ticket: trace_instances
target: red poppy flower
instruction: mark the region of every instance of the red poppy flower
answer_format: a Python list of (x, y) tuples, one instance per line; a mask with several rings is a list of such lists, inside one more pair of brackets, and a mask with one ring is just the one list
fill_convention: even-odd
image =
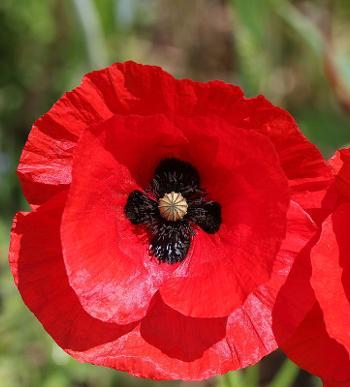
[(78, 360), (111, 367), (145, 377), (160, 379), (201, 379), (254, 363), (277, 347), (271, 321), (290, 333), (299, 324), (311, 304), (307, 296), (298, 306), (294, 301), (294, 292), (299, 292), (297, 281), (283, 296), (285, 311), (275, 311), (275, 300), (296, 258), (314, 234), (315, 226), (308, 214), (317, 211), (330, 177), (328, 168), (317, 149), (305, 139), (288, 113), (272, 105), (262, 97), (246, 99), (239, 88), (219, 81), (204, 83), (175, 79), (159, 68), (128, 62), (86, 75), (78, 88), (66, 94), (34, 124), (22, 154), (18, 171), (24, 192), (32, 207), (31, 213), (18, 213), (13, 226), (10, 253), (10, 262), (16, 283), (25, 302), (60, 346)]
[(330, 161), (335, 173), (334, 183), (326, 194), (332, 197), (333, 209), (322, 224), (322, 229), (318, 239), (312, 248), (310, 253), (312, 270), (311, 285), (316, 297), (315, 305), (292, 337), (283, 346), (287, 355), (302, 367), (323, 378), (325, 386), (350, 386), (350, 338), (349, 334), (350, 318), (350, 263), (349, 259), (350, 251), (350, 240), (348, 234), (350, 226), (350, 148), (339, 150)]

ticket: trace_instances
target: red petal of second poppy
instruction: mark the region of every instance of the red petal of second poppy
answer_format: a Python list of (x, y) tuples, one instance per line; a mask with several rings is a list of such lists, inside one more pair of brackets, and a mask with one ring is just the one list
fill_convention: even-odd
[(337, 381), (341, 382), (349, 379), (350, 375), (350, 363), (348, 351), (339, 343), (328, 334), (324, 323), (322, 311), (317, 301), (314, 306), (302, 322), (297, 328), (290, 339), (285, 342), (281, 346), (286, 355), (302, 368), (329, 381)]
[(326, 329), (330, 336), (345, 347), (350, 352), (350, 335), (349, 331), (350, 323), (350, 246), (349, 230), (350, 226), (350, 203), (344, 203), (339, 206), (333, 214), (326, 219), (322, 226), (322, 232), (319, 241), (312, 250), (311, 256), (313, 271), (311, 280), (311, 284), (315, 291), (316, 297), (323, 312)]
[(350, 317), (350, 306), (349, 302), (350, 290), (350, 266), (349, 262), (350, 248), (350, 242), (348, 234), (350, 223), (350, 203), (343, 203), (322, 223), (322, 231), (318, 241), (311, 250), (311, 257), (312, 269), (311, 284), (314, 290), (317, 301), (313, 309), (298, 328), (290, 340), (282, 344), (282, 348), (290, 358), (302, 367), (326, 380), (325, 385), (342, 385), (346, 386), (348, 382), (341, 382), (350, 378), (350, 339), (349, 335)]
[(350, 387), (350, 380), (345, 381), (341, 382), (331, 381), (323, 380), (323, 387)]
[(336, 174), (336, 185), (337, 193), (340, 198), (340, 200), (344, 200), (349, 201), (350, 199), (350, 148), (345, 148), (336, 152), (334, 156), (330, 160), (330, 164), (334, 170)]

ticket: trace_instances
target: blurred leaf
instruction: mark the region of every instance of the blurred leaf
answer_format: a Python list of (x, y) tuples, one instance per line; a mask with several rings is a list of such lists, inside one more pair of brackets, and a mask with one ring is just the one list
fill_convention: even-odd
[(260, 0), (252, 0), (248, 1), (244, 0), (231, 0), (232, 5), (238, 14), (241, 22), (244, 27), (248, 29), (256, 42), (262, 42), (264, 39), (266, 31), (266, 20), (269, 15), (269, 6), (264, 2)]
[(308, 45), (313, 49), (315, 53), (319, 55), (322, 53), (324, 45), (322, 37), (320, 32), (318, 29), (310, 19), (303, 15), (293, 4), (286, 0), (268, 0), (272, 7), (275, 12), (282, 17), (282, 18), (293, 30), (297, 32)]
[(71, 383), (68, 377), (65, 375), (59, 372), (57, 372), (49, 375), (48, 377), (42, 385), (42, 387), (70, 387), (71, 385)]
[(104, 67), (108, 65), (108, 51), (105, 43), (97, 9), (94, 2), (91, 0), (73, 0), (77, 12), (78, 18), (81, 24), (83, 30), (90, 63), (92, 69)]
[(337, 52), (335, 58), (334, 58), (339, 70), (342, 74), (342, 78), (346, 86), (346, 87), (350, 89), (350, 59), (348, 55), (341, 52)]
[(322, 111), (310, 108), (306, 108), (295, 113), (296, 119), (304, 134), (314, 143), (320, 147), (326, 157), (330, 157), (334, 152), (335, 149), (346, 145), (350, 145), (350, 121), (348, 117), (343, 114), (329, 110)]
[(231, 0), (232, 7), (237, 17), (238, 25), (235, 25), (235, 36), (240, 63), (240, 69), (243, 76), (244, 87), (247, 94), (252, 95), (256, 94), (263, 88), (265, 77), (260, 76), (265, 73), (268, 74), (270, 66), (268, 41), (268, 37), (266, 27), (269, 16), (269, 7), (268, 3), (257, 0), (245, 1), (247, 0)]

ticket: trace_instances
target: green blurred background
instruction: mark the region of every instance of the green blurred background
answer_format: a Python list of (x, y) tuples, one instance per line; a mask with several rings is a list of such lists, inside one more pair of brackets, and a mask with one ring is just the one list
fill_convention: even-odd
[(33, 121), (50, 108), (63, 92), (76, 86), (85, 72), (111, 64), (115, 61), (133, 60), (162, 66), (178, 77), (190, 77), (198, 80), (221, 79), (241, 85), (249, 97), (263, 92), (272, 102), (285, 108), (291, 112), (306, 135), (319, 146), (326, 156), (331, 155), (335, 149), (350, 142), (350, 0), (94, 0), (0, 0), (0, 274), (0, 387), (42, 387), (149, 386), (153, 385), (202, 386), (227, 385), (241, 387), (261, 386), (286, 387), (293, 384), (298, 387), (319, 385), (319, 380), (291, 366), (271, 382), (284, 358), (278, 351), (266, 358), (259, 367), (226, 379), (214, 379), (199, 383), (168, 382), (160, 383), (138, 379), (107, 369), (81, 364), (69, 358), (44, 332), (40, 325), (23, 304), (12, 282), (7, 263), (8, 236), (12, 217), (16, 211), (28, 208), (19, 189), (15, 171), (20, 152)]

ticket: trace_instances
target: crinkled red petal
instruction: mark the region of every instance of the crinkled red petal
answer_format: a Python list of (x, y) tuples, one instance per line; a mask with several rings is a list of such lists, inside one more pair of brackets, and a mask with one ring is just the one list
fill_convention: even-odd
[[(256, 290), (245, 302), (243, 306), (226, 318), (203, 319), (186, 317), (173, 310), (163, 303), (159, 294), (154, 297), (146, 317), (139, 323), (120, 325), (95, 319), (84, 310), (69, 284), (63, 261), (60, 237), (60, 221), (66, 194), (62, 193), (31, 213), (17, 215), (12, 231), (10, 261), (15, 280), (25, 302), (60, 346), (78, 360), (115, 368), (139, 376), (156, 379), (173, 379), (198, 380), (257, 362), (262, 357), (276, 348), (276, 342), (271, 328), (273, 308), (276, 296), (287, 277), (294, 260), (301, 248), (312, 235), (314, 226), (298, 205), (291, 204), (286, 240), (283, 244), (270, 281)], [(286, 304), (285, 314), (294, 315), (299, 310), (294, 303)], [(291, 302), (294, 289), (290, 289), (290, 297), (285, 300)]]
[[(314, 224), (297, 203), (291, 202), (289, 210), (286, 237), (282, 244), (273, 268), (272, 276), (268, 282), (258, 287), (253, 293), (249, 295), (243, 306), (234, 311), (229, 317), (227, 331), (227, 339), (231, 349), (239, 357), (247, 350), (252, 354), (250, 358), (241, 358), (241, 368), (255, 363), (263, 356), (277, 347), (277, 343), (285, 340), (291, 336), (310, 308), (314, 299), (307, 294), (296, 302), (294, 297), (299, 291), (300, 282), (294, 279), (297, 271), (299, 276), (304, 278), (308, 277), (308, 268), (304, 263), (302, 257), (304, 247), (315, 233), (316, 229)], [(283, 304), (284, 308), (279, 308)]]
[[(262, 97), (244, 99), (241, 90), (237, 87), (218, 81), (203, 83), (186, 80), (176, 80), (170, 75), (158, 67), (141, 65), (131, 62), (115, 64), (105, 69), (93, 72), (85, 76), (80, 86), (63, 96), (52, 108), (34, 124), (22, 154), (18, 171), (25, 195), (31, 204), (40, 204), (64, 188), (71, 180), (72, 157), (79, 137), (86, 128), (102, 122), (115, 114), (138, 114), (144, 116), (160, 113), (172, 116), (198, 116), (214, 114), (226, 119), (232, 126), (255, 130), (269, 137), (275, 146), (283, 168), (289, 179), (295, 199), (305, 208), (313, 209), (319, 207), (324, 189), (329, 183), (329, 171), (316, 147), (306, 140), (290, 115), (286, 112), (272, 105)], [(307, 189), (308, 195), (304, 194)]]
[(25, 303), (41, 322), (49, 334), (53, 336), (58, 344), (64, 349), (73, 348), (79, 351), (84, 351), (103, 343), (107, 343), (126, 334), (134, 328), (136, 324), (123, 325), (111, 324), (95, 319), (83, 310), (78, 298), (69, 284), (63, 260), (59, 229), (61, 220), (62, 211), (66, 198), (66, 192), (62, 192), (50, 199), (47, 203), (30, 213), (18, 213), (15, 218), (12, 229), (9, 262), (17, 286)]
[(349, 335), (350, 319), (350, 242), (349, 234), (350, 222), (350, 203), (344, 203), (339, 206), (333, 214), (326, 219), (322, 226), (322, 231), (320, 239), (313, 249), (311, 254), (311, 258), (313, 271), (311, 281), (312, 286), (323, 313), (326, 328), (329, 335), (342, 345), (350, 352), (350, 339)]
[(104, 120), (111, 116), (112, 112), (107, 108), (103, 96), (87, 77), (84, 77), (80, 86), (65, 94), (50, 110), (34, 123), (22, 153), (18, 169), (18, 173), (24, 193), (30, 204), (41, 204), (58, 192), (64, 190), (71, 181), (71, 173), (72, 159), (76, 144), (81, 133), (86, 127)]
[(350, 266), (349, 262), (350, 244), (348, 233), (350, 218), (350, 203), (343, 203), (323, 222), (321, 235), (318, 241), (311, 250), (311, 258), (312, 270), (311, 283), (317, 300), (317, 304), (284, 348), (288, 356), (302, 367), (315, 374), (327, 380), (328, 385), (332, 385), (331, 380), (335, 382), (350, 379), (350, 341), (349, 337), (350, 313), (349, 299), (350, 295)]
[(329, 162), (335, 174), (335, 183), (329, 189), (327, 195), (332, 197), (333, 208), (338, 203), (337, 209), (333, 210), (323, 223), (319, 239), (315, 241), (310, 254), (312, 269), (311, 283), (317, 302), (314, 307), (289, 341), (282, 346), (288, 356), (302, 367), (323, 378), (325, 386), (347, 386), (350, 378), (349, 368), (350, 364), (350, 341), (348, 335), (350, 320), (350, 266), (349, 262), (350, 244), (348, 236), (350, 213), (349, 193), (350, 173), (349, 165), (350, 157), (349, 149), (344, 149), (337, 152)]
[[(114, 114), (124, 114), (135, 113), (143, 116), (164, 113), (192, 114), (213, 111), (221, 107), (225, 100), (231, 101), (241, 97), (242, 93), (238, 87), (226, 84), (217, 81), (206, 83), (193, 82), (189, 80), (178, 81), (158, 67), (142, 65), (131, 62), (116, 63), (102, 70), (93, 72), (86, 75), (79, 86), (59, 99), (50, 110), (34, 123), (27, 142), (22, 153), (18, 169), (18, 173), (25, 196), (30, 204), (41, 204), (53, 195), (62, 190), (71, 180), (71, 171), (73, 155), (78, 139), (83, 131), (93, 125), (99, 124), (109, 118)], [(210, 100), (211, 106), (205, 106)]]
[(180, 132), (160, 116), (142, 118), (138, 116), (115, 116), (99, 126), (94, 135), (87, 130), (82, 136), (76, 151), (73, 166), (73, 178), (64, 212), (61, 230), (63, 252), (70, 284), (77, 294), (83, 307), (93, 316), (102, 320), (124, 324), (141, 318), (145, 315), (151, 298), (176, 265), (160, 264), (149, 252), (149, 239), (140, 226), (134, 226), (123, 212), (129, 193), (149, 183), (156, 163), (173, 149), (176, 151), (177, 144), (187, 143)]
[(193, 240), (193, 246), (186, 259), (169, 280), (164, 283), (160, 290), (164, 301), (179, 312), (194, 317), (219, 317), (226, 316), (242, 303), (257, 286), (267, 281), (270, 276), (273, 263), (285, 233), (286, 212), (289, 199), (287, 182), (280, 168), (277, 157), (269, 140), (259, 134), (238, 129), (232, 132), (227, 124), (217, 118), (205, 119), (177, 120), (177, 126), (185, 128), (184, 133), (190, 144), (190, 151), (187, 157), (198, 170), (202, 179), (202, 184), (213, 200), (219, 202), (222, 208), (222, 223), (218, 232), (211, 235), (198, 229)]
[(263, 97), (260, 96), (252, 99), (243, 99), (238, 102), (234, 109), (225, 112), (227, 120), (235, 125), (256, 131), (265, 135), (272, 141), (279, 156), (282, 167), (289, 180), (292, 198), (300, 204), (317, 218), (321, 217), (323, 213), (322, 209), (322, 204), (326, 189), (328, 188), (332, 181), (332, 173), (316, 146), (309, 142), (299, 129), (291, 115), (287, 112), (273, 105)]
[[(98, 141), (86, 132), (79, 144), (73, 168), (73, 179), (63, 219), (62, 230), (62, 243), (70, 283), (80, 297), (83, 307), (94, 316), (107, 321), (125, 322), (131, 317), (139, 320), (147, 307), (149, 299), (166, 277), (160, 274), (165, 266), (167, 274), (171, 271), (167, 265), (159, 265), (148, 253), (147, 237), (135, 235), (135, 229), (124, 215), (124, 207), (129, 193), (139, 185), (145, 189), (149, 183), (156, 165), (164, 156), (174, 156), (191, 162), (199, 170), (203, 186), (207, 187), (211, 197), (222, 205), (223, 221), (219, 232), (211, 236), (199, 230), (193, 240), (191, 252), (172, 279), (161, 290), (163, 299), (173, 308), (186, 315), (194, 317), (225, 317), (235, 308), (240, 305), (251, 291), (269, 278), (275, 257), (285, 233), (286, 212), (289, 199), (287, 183), (269, 140), (258, 134), (237, 129), (233, 135), (226, 123), (217, 118), (177, 119), (175, 126), (163, 116), (142, 117), (129, 115), (128, 117), (115, 116), (98, 127)], [(142, 277), (135, 268), (132, 261), (142, 269)], [(212, 297), (212, 302), (208, 302), (208, 297)]]
[[(158, 379), (200, 379), (254, 363), (276, 347), (276, 343), (286, 339), (301, 320), (310, 304), (311, 296), (299, 297), (310, 268), (302, 259), (305, 245), (312, 234), (309, 220), (302, 210), (291, 205), (286, 239), (276, 257), (283, 234), (288, 195), (283, 192), (287, 185), (283, 176), (287, 175), (293, 198), (319, 220), (324, 216), (324, 195), (333, 177), (317, 149), (305, 139), (288, 113), (275, 107), (262, 98), (244, 99), (239, 88), (218, 81), (203, 83), (175, 79), (159, 68), (129, 62), (88, 74), (78, 88), (62, 97), (51, 110), (35, 123), (23, 151), (18, 171), (25, 195), (32, 205), (43, 204), (30, 214), (18, 214), (12, 231), (10, 261), (16, 282), (26, 303), (60, 345), (77, 359), (128, 371), (136, 375)], [(196, 244), (202, 237), (230, 265), (217, 267), (218, 279), (225, 269), (235, 274), (232, 282), (227, 272), (221, 290), (217, 280), (212, 281), (213, 295), (221, 298), (218, 305), (204, 305), (202, 292), (198, 289), (198, 305), (183, 302), (162, 289), (161, 295), (156, 291), (173, 271), (182, 278), (191, 267), (190, 256), (181, 266), (160, 265), (147, 255), (148, 242), (143, 228), (131, 226), (121, 210), (131, 189), (145, 186), (152, 174), (152, 169), (162, 156), (177, 156), (193, 163), (203, 176), (203, 184), (213, 199), (222, 203), (224, 216), (221, 235), (208, 236), (199, 231), (190, 255), (198, 254)], [(262, 147), (249, 154), (237, 146), (249, 138)], [(253, 156), (259, 160), (268, 147), (271, 153), (263, 159), (262, 169), (270, 172), (259, 174), (260, 167), (251, 164)], [(71, 184), (61, 232), (60, 221), (67, 189)], [(219, 154), (228, 144), (237, 151), (237, 155)], [(266, 195), (261, 179), (267, 175), (270, 197)], [(242, 172), (229, 181), (233, 167)], [(205, 279), (209, 278), (204, 267), (197, 272)], [(220, 174), (215, 170), (210, 158), (216, 159)], [(193, 340), (190, 351), (185, 345), (190, 336)], [(223, 327), (228, 313), (235, 309), (227, 319), (225, 337)], [(159, 146), (155, 147), (154, 134), (158, 134)], [(162, 337), (154, 327), (158, 323), (161, 327)], [(295, 258), (295, 263), (287, 281), (283, 286)], [(171, 332), (165, 332), (163, 326), (171, 326)], [(200, 136), (198, 123), (204, 125)], [(248, 208), (248, 202), (254, 206), (254, 211)], [(219, 246), (225, 240), (225, 250)], [(231, 271), (233, 257), (236, 265)]]

